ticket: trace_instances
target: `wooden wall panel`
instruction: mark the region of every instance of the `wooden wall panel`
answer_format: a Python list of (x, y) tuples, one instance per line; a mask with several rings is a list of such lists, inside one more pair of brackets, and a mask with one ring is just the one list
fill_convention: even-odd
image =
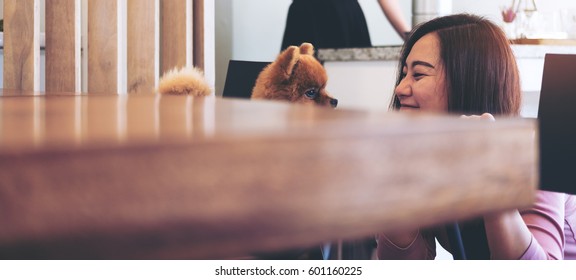
[(3, 79), (4, 88), (38, 91), (40, 82), (40, 74), (39, 15), (39, 0), (4, 0), (4, 68)]
[(79, 0), (46, 0), (46, 53), (46, 66), (45, 79), (46, 91), (54, 91), (79, 92), (81, 84), (80, 79), (80, 29)]
[[(104, 0), (94, 1), (72, 0), (45, 0), (46, 12), (46, 91), (55, 92), (81, 92), (83, 82), (86, 90), (91, 93), (135, 93), (154, 92), (159, 76), (171, 68), (194, 65), (204, 69), (204, 0)], [(4, 0), (5, 33), (4, 38), (4, 88), (10, 89), (40, 91), (40, 85), (40, 0)], [(87, 29), (85, 30), (87, 43), (81, 51), (81, 5), (86, 5)], [(83, 63), (81, 55), (85, 56)]]
[(189, 0), (162, 0), (161, 4), (160, 47), (161, 51), (160, 58), (160, 73), (164, 73), (169, 70), (175, 67), (181, 67), (186, 65), (188, 48), (191, 52), (191, 46), (187, 46), (187, 36), (191, 36), (188, 31), (187, 16), (191, 14), (191, 11), (186, 10), (192, 7), (188, 7)]
[(158, 22), (157, 11), (158, 6), (156, 4), (158, 0), (128, 0), (127, 31), (127, 40), (128, 50), (127, 54), (128, 88), (128, 93), (153, 93), (156, 85), (156, 80), (158, 76), (157, 57), (156, 53), (157, 49), (157, 44), (156, 35)]
[(193, 61), (195, 66), (200, 68), (204, 70), (204, 56), (205, 58), (204, 49), (204, 38), (205, 26), (204, 22), (205, 18), (204, 15), (204, 0), (194, 0), (193, 11)]
[(91, 93), (118, 93), (118, 21), (117, 17), (118, 11), (117, 0), (100, 0), (96, 1), (88, 1), (88, 91)]

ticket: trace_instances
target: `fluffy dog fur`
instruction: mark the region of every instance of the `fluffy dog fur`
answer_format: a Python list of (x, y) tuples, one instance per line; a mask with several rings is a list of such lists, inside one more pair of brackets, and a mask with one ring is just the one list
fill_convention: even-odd
[[(300, 47), (291, 46), (279, 54), (276, 59), (262, 70), (257, 79), (251, 95), (251, 99), (261, 99), (282, 100), (294, 103), (312, 104), (335, 107), (339, 102), (326, 91), (327, 75), (325, 69), (314, 56), (314, 46), (308, 43), (303, 43)], [(161, 94), (201, 96), (213, 95), (213, 90), (205, 79), (204, 74), (200, 69), (193, 67), (184, 67), (182, 68), (175, 68), (165, 73), (160, 79), (157, 91)]]
[(204, 74), (200, 69), (193, 67), (184, 67), (182, 68), (175, 68), (165, 73), (159, 81), (158, 90), (160, 94), (184, 95), (201, 96), (207, 96), (214, 93), (208, 83), (205, 79)]
[(251, 99), (262, 99), (283, 100), (295, 103), (312, 104), (335, 107), (337, 106), (337, 99), (333, 98), (325, 89), (328, 78), (325, 69), (314, 56), (314, 48), (312, 44), (308, 43), (303, 43), (300, 47), (294, 46), (289, 47), (279, 54), (276, 59), (262, 70), (257, 79), (251, 95)]

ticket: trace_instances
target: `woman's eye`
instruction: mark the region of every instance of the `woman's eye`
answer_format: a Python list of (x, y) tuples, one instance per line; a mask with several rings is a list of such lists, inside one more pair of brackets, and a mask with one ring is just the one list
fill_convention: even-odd
[(414, 73), (413, 76), (414, 78), (418, 79), (424, 76), (424, 74), (418, 73)]
[(309, 90), (305, 92), (305, 96), (310, 99), (315, 99), (317, 97), (318, 93), (315, 89), (310, 89), (312, 90)]

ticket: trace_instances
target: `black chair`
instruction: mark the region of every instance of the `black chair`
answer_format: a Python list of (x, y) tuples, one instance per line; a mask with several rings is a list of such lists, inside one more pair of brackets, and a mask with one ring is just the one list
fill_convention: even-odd
[(272, 62), (240, 61), (242, 60), (230, 60), (229, 62), (226, 79), (223, 91), (223, 97), (238, 98), (244, 98), (249, 99), (256, 80), (259, 74), (263, 69), (266, 66)]

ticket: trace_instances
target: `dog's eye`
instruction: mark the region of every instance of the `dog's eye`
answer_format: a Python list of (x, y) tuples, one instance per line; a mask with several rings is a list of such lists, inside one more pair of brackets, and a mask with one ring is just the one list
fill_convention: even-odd
[(314, 99), (316, 98), (318, 94), (317, 90), (313, 89), (311, 89), (305, 92), (305, 96), (310, 99)]

